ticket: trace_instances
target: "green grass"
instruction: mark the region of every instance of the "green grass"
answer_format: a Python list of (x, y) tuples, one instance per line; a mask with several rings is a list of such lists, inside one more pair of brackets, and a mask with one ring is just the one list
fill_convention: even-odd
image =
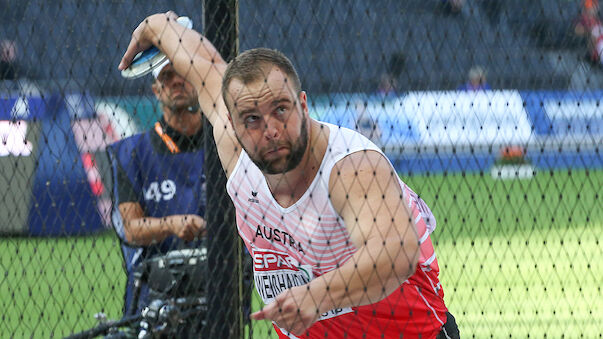
[[(601, 292), (603, 265), (603, 213), (600, 201), (603, 171), (555, 171), (538, 173), (532, 180), (496, 181), (485, 175), (416, 176), (403, 178), (431, 207), (438, 220), (438, 228), (432, 236), (438, 255), (447, 305), (455, 315), (464, 338), (576, 338), (594, 338), (603, 336), (603, 296)], [(58, 337), (93, 326), (95, 322), (91, 315), (102, 310), (111, 318), (119, 318), (125, 279), (122, 272), (119, 245), (112, 235), (95, 237), (51, 239), (5, 238), (0, 240), (0, 301), (1, 305), (0, 337)], [(275, 337), (271, 326), (265, 322), (253, 323), (253, 338)], [(260, 307), (260, 302), (255, 299), (255, 308)]]
[(603, 214), (600, 201), (603, 171), (556, 171), (539, 173), (531, 180), (493, 180), (488, 176), (473, 175), (464, 177), (460, 175), (403, 178), (431, 207), (438, 221), (438, 227), (432, 237), (438, 255), (447, 305), (457, 318), (463, 337), (484, 338), (558, 338), (594, 338), (603, 335), (603, 296), (601, 292), (603, 263), (599, 258), (603, 257)]
[(0, 278), (0, 300), (1, 306), (0, 337), (37, 338), (63, 337), (68, 334), (86, 329), (96, 325), (93, 314), (99, 312), (104, 312), (111, 318), (116, 319), (120, 317), (125, 283), (118, 240), (111, 235), (92, 237), (68, 238), (7, 238), (0, 240), (0, 270), (4, 273)]

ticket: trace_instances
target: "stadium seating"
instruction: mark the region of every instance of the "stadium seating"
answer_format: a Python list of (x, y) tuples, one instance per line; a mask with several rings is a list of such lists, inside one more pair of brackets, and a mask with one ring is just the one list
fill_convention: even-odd
[[(396, 2), (379, 0), (369, 2), (337, 0), (328, 2), (313, 0), (302, 2), (264, 1), (241, 1), (239, 10), (241, 50), (259, 46), (267, 46), (280, 49), (292, 58), (302, 74), (305, 87), (314, 93), (374, 91), (377, 87), (380, 76), (385, 72), (392, 53), (403, 53), (405, 63), (399, 78), (400, 90), (454, 89), (466, 80), (467, 72), (472, 65), (479, 64), (488, 69), (488, 82), (495, 88), (540, 89), (566, 89), (573, 71), (555, 64), (558, 53), (572, 52), (571, 58), (579, 56), (582, 47), (568, 33), (572, 21), (579, 9), (576, 2), (561, 0), (506, 0), (500, 2), (500, 20), (492, 23), (484, 6), (485, 0), (467, 0), (464, 10), (456, 16), (439, 11), (440, 0), (412, 0)], [(162, 2), (160, 8), (156, 2), (133, 2), (126, 5), (109, 2), (48, 3), (42, 0), (31, 0), (28, 5), (15, 8), (15, 17), (7, 18), (1, 29), (4, 36), (14, 36), (22, 50), (22, 63), (28, 66), (31, 75), (41, 79), (70, 79), (85, 84), (90, 91), (102, 95), (140, 94), (149, 91), (145, 81), (123, 82), (115, 66), (129, 38), (129, 32), (145, 14), (173, 8), (192, 17), (198, 28), (202, 21), (202, 2), (191, 0), (180, 2)], [(48, 18), (47, 24), (31, 21), (28, 17)], [(123, 12), (125, 6), (132, 15), (114, 15), (116, 10)]]
[[(412, 0), (393, 5), (380, 0), (369, 3), (337, 1), (338, 9), (311, 2), (316, 11), (304, 12), (295, 3), (287, 4), (271, 1), (274, 11), (257, 11), (263, 15), (241, 15), (241, 39), (242, 49), (265, 45), (277, 48), (292, 56), (305, 76), (303, 80), (307, 87), (318, 92), (354, 92), (375, 90), (381, 72), (385, 72), (389, 56), (400, 51), (405, 57), (405, 66), (399, 78), (400, 90), (437, 89), (453, 89), (466, 80), (467, 72), (472, 65), (479, 64), (488, 69), (488, 81), (495, 88), (544, 89), (563, 89), (568, 85), (571, 71), (555, 67), (550, 51), (539, 47), (539, 42), (529, 38), (537, 22), (532, 18), (541, 11), (538, 17), (546, 17), (558, 27), (569, 27), (576, 12), (575, 5), (562, 0), (548, 1), (504, 1), (500, 9), (502, 18), (496, 23), (490, 22), (480, 1), (467, 1), (465, 9), (458, 15), (448, 15), (437, 9), (440, 1), (420, 1)], [(287, 16), (268, 29), (261, 29), (259, 24), (281, 11), (289, 13), (295, 20), (295, 25), (286, 24), (292, 21)], [(312, 49), (299, 50), (294, 43), (299, 39), (311, 39), (315, 42)], [(242, 3), (241, 12), (256, 12), (258, 4)], [(368, 24), (375, 15), (383, 25), (375, 27)], [(567, 44), (574, 47), (568, 37)], [(304, 29), (312, 23), (311, 30)]]

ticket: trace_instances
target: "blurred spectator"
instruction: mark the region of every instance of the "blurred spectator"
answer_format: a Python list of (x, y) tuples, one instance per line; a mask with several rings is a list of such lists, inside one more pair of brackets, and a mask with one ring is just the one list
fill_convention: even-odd
[(598, 15), (599, 7), (598, 0), (585, 0), (580, 14), (576, 21), (574, 28), (574, 31), (577, 36), (581, 37), (585, 40), (587, 47), (589, 61), (600, 65), (603, 60), (603, 25)]
[(11, 40), (2, 40), (0, 43), (0, 80), (16, 80), (19, 76), (19, 71), (16, 60), (17, 58), (17, 47), (15, 42)]
[(583, 48), (584, 43), (580, 37), (574, 33), (574, 24), (558, 18), (549, 18), (543, 15), (542, 17), (535, 19), (528, 32), (535, 45), (540, 48), (557, 50)]
[(381, 96), (385, 96), (394, 95), (397, 93), (397, 81), (391, 73), (387, 72), (382, 75), (380, 79), (379, 84), (377, 91), (377, 94)]
[(378, 122), (371, 114), (367, 109), (367, 107), (364, 102), (358, 101), (354, 104), (355, 108), (356, 118), (355, 127), (356, 131), (363, 135), (373, 142), (378, 145), (382, 145), (381, 138), (382, 134)]
[(380, 78), (377, 90), (377, 94), (384, 97), (386, 96), (395, 95), (399, 92), (398, 79), (402, 72), (402, 70), (405, 66), (405, 56), (401, 52), (397, 52), (392, 54), (389, 61), (386, 72)]
[(457, 88), (457, 90), (466, 91), (490, 90), (491, 88), (487, 82), (486, 77), (486, 71), (480, 66), (474, 66), (469, 70), (468, 77), (468, 81)]
[(452, 14), (460, 14), (465, 3), (465, 0), (441, 0), (441, 4), (445, 12), (445, 13)]
[(501, 0), (482, 0), (481, 5), (487, 17), (491, 24), (496, 25), (499, 23), (503, 4)]

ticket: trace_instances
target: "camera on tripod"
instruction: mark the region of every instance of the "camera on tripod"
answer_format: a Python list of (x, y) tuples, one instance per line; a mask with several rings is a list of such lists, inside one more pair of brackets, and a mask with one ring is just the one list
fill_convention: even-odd
[[(93, 338), (102, 335), (112, 339), (121, 338), (137, 338), (141, 339), (156, 338), (182, 338), (197, 335), (205, 323), (205, 316), (207, 312), (206, 286), (208, 274), (207, 265), (207, 251), (205, 247), (193, 249), (184, 249), (171, 251), (164, 255), (153, 257), (142, 262), (134, 273), (134, 295), (131, 309), (123, 319), (115, 321), (103, 321), (96, 327), (73, 335), (67, 338)], [(144, 306), (141, 312), (137, 312), (138, 299), (144, 285), (148, 288), (148, 304)]]
[[(196, 331), (204, 325), (204, 316), (207, 310), (206, 289), (207, 265), (207, 249), (203, 247), (199, 249), (186, 249), (169, 252), (165, 255), (152, 258), (146, 261), (143, 265), (142, 277), (148, 286), (150, 303), (141, 312), (142, 317), (138, 338), (153, 338), (163, 336), (172, 337), (176, 335), (182, 336), (182, 331)], [(149, 275), (144, 279), (145, 272)], [(133, 305), (138, 304), (136, 299)], [(192, 324), (195, 320), (198, 324)]]

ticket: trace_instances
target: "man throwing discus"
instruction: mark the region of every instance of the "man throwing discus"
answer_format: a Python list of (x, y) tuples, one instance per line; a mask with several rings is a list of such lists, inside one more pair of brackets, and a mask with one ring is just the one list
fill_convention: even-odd
[(167, 55), (176, 70), (196, 88), (202, 112), (212, 124), (220, 160), (228, 178), (227, 190), (235, 205), (238, 231), (253, 258), (255, 286), (267, 306), (252, 315), (253, 319), (271, 319), (280, 338), (415, 338), (458, 337), (458, 331), (444, 304), (444, 291), (440, 283), (438, 262), (430, 237), (436, 226), (436, 221), (428, 206), (400, 179), (384, 153), (370, 141), (357, 132), (315, 120), (309, 116), (307, 95), (291, 62), (281, 52), (263, 48), (253, 49), (240, 54), (228, 66), (211, 43), (199, 33), (176, 24), (176, 13), (170, 12), (149, 16), (136, 29), (119, 66), (120, 71), (125, 69), (137, 53), (153, 45)]

